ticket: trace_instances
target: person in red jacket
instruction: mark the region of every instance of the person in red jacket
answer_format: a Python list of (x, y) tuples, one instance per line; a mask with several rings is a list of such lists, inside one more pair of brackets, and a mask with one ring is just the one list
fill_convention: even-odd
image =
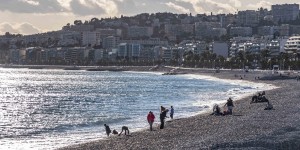
[(154, 122), (155, 117), (153, 113), (150, 111), (147, 116), (147, 119), (150, 126), (150, 131), (152, 131), (152, 126)]

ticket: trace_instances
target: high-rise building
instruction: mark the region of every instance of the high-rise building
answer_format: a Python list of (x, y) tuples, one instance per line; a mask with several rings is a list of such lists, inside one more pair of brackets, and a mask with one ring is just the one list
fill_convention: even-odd
[(247, 10), (245, 11), (239, 11), (238, 14), (238, 21), (239, 25), (244, 26), (252, 27), (256, 26), (259, 22), (259, 17), (258, 12), (257, 12), (254, 10)]
[(129, 59), (138, 59), (140, 55), (141, 47), (141, 45), (139, 44), (132, 44), (124, 43), (120, 43), (117, 50), (117, 56), (122, 58), (126, 58), (127, 57)]
[(109, 36), (109, 37), (104, 38), (102, 44), (103, 48), (107, 49), (116, 48), (120, 41), (120, 38), (118, 37), (113, 36)]
[(98, 32), (92, 31), (94, 32), (82, 32), (81, 35), (81, 41), (83, 46), (92, 46), (99, 45), (100, 43), (100, 37)]
[(294, 20), (296, 20), (299, 15), (299, 4), (284, 4), (280, 5), (276, 4), (278, 5), (272, 5), (271, 9), (272, 9), (273, 20), (276, 22), (280, 21), (284, 22)]

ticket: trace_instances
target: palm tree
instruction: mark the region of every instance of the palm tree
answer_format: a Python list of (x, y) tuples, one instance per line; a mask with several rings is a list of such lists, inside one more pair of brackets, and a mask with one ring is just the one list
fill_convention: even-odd
[(270, 50), (266, 49), (263, 49), (260, 54), (260, 61), (262, 68), (262, 69), (266, 69), (269, 68), (268, 62), (269, 63), (271, 63)]

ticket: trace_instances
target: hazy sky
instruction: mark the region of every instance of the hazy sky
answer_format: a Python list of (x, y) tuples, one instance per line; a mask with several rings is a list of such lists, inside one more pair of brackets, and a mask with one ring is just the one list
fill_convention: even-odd
[(62, 29), (60, 28), (68, 23), (73, 24), (74, 20), (78, 19), (83, 20), (89, 20), (94, 17), (100, 18), (103, 17), (120, 17), (121, 15), (130, 16), (145, 12), (150, 13), (162, 12), (183, 13), (191, 13), (194, 15), (198, 13), (234, 13), (238, 10), (255, 9), (262, 7), (270, 9), (271, 4), (296, 3), (300, 4), (300, 0), (0, 0), (0, 34), (2, 35), (7, 31), (13, 33), (29, 34)]

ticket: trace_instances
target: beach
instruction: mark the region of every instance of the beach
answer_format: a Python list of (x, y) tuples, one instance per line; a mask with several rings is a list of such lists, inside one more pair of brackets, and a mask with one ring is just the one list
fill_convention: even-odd
[[(233, 115), (219, 116), (214, 116), (209, 112), (202, 114), (185, 118), (171, 120), (168, 118), (164, 129), (159, 129), (156, 123), (154, 127), (154, 131), (145, 130), (131, 133), (130, 136), (120, 135), (122, 136), (112, 136), (108, 138), (76, 145), (71, 145), (60, 149), (64, 150), (73, 149), (116, 149), (228, 149), (232, 148), (245, 149), (300, 149), (300, 106), (300, 91), (300, 82), (297, 82), (294, 74), (284, 75), (274, 74), (264, 71), (254, 71), (246, 72), (239, 70), (222, 70), (218, 73), (212, 69), (189, 69), (164, 67), (152, 69), (148, 67), (124, 67), (123, 69), (127, 71), (150, 71), (183, 73), (211, 76), (222, 79), (232, 79), (232, 83), (238, 80), (244, 80), (275, 85), (277, 88), (266, 92), (266, 96), (274, 106), (274, 110), (264, 110), (266, 103), (258, 103), (250, 104), (251, 96), (238, 100), (234, 100), (234, 106)], [(159, 122), (159, 116), (156, 116), (156, 122)], [(175, 109), (175, 117), (176, 115), (176, 107)]]

